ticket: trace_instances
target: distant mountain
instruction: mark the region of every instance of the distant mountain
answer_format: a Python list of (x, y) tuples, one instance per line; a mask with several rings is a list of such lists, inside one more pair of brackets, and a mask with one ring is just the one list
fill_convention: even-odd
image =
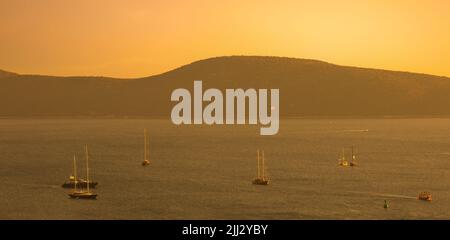
[(0, 72), (0, 116), (159, 116), (169, 117), (173, 104), (170, 100), (171, 92), (177, 88), (193, 89), (193, 80), (203, 80), (203, 89), (215, 87), (220, 89), (233, 88), (280, 88), (280, 108), (282, 116), (300, 117), (305, 116), (379, 116), (390, 115), (395, 116), (414, 115), (450, 115), (450, 78), (431, 75), (341, 66), (314, 60), (274, 57), (233, 56), (212, 58), (195, 62), (157, 76), (135, 79), (118, 79), (102, 77), (61, 77), (30, 75), (19, 75)]

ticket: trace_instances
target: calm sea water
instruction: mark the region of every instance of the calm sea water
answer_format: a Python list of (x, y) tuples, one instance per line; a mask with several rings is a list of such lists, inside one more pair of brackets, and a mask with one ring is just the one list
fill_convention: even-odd
[[(258, 126), (173, 126), (169, 120), (130, 119), (117, 120), (90, 120), (34, 119), (30, 120), (0, 120), (0, 219), (450, 219), (450, 119), (359, 119), (282, 120), (279, 134), (274, 136), (260, 136)], [(97, 189), (98, 200), (73, 200), (68, 198), (68, 190), (59, 186), (71, 175), (73, 154), (79, 156), (79, 174), (84, 175), (83, 144), (89, 144), (93, 179), (99, 182)], [(257, 186), (250, 184), (256, 173), (256, 148), (264, 149), (271, 182), (270, 186)], [(355, 145), (360, 159), (358, 168), (339, 168), (337, 160), (343, 147)], [(149, 128), (151, 165), (143, 168), (143, 128)], [(418, 201), (416, 197), (420, 191), (430, 191), (433, 195), (433, 202)], [(388, 211), (383, 208), (385, 198), (390, 204)]]

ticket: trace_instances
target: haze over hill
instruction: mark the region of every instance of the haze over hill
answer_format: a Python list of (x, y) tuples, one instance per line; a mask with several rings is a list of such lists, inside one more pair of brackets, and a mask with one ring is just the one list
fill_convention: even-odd
[(16, 74), (0, 71), (0, 117), (52, 116), (140, 116), (170, 117), (170, 111), (174, 103), (170, 101), (171, 92), (177, 88), (186, 88), (192, 91), (194, 80), (203, 80), (203, 88), (218, 88), (222, 90), (229, 88), (280, 88), (280, 106), (281, 116), (301, 117), (306, 116), (380, 116), (389, 115), (393, 116), (416, 115), (450, 115), (450, 78), (431, 75), (341, 66), (319, 61), (278, 57), (233, 56), (212, 58), (198, 61), (159, 75), (135, 79), (118, 79), (103, 77), (62, 77)]

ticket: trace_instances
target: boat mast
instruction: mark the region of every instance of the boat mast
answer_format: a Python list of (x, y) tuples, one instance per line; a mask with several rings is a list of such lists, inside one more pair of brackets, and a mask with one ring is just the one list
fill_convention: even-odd
[(76, 162), (76, 157), (74, 154), (74, 160), (73, 158), (74, 162), (73, 161), (74, 165), (74, 190), (76, 193), (77, 189), (77, 177)]
[(262, 177), (264, 181), (265, 178), (265, 162), (264, 149), (262, 152), (262, 168), (263, 176)]
[(260, 153), (258, 148), (257, 150), (257, 177), (259, 180), (260, 176)]
[(90, 186), (89, 175), (89, 166), (88, 164), (89, 160), (89, 156), (88, 149), (87, 145), (85, 145), (86, 161), (86, 173), (87, 181), (86, 186), (87, 184), (87, 190), (88, 194), (90, 191), (89, 184)]
[(354, 150), (354, 146), (352, 145), (351, 149), (352, 155), (352, 163), (355, 159)]
[(147, 160), (148, 160), (147, 157), (147, 130), (145, 127), (144, 132), (144, 161)]

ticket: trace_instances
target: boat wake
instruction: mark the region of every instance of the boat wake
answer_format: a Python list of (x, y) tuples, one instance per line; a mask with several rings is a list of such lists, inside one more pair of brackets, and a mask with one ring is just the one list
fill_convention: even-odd
[(346, 192), (360, 194), (365, 194), (373, 196), (386, 197), (395, 198), (412, 199), (417, 199), (417, 197), (404, 195), (392, 194), (386, 193), (368, 192), (352, 191), (348, 191)]
[(58, 185), (42, 184), (30, 183), (26, 183), (8, 182), (2, 182), (5, 184), (16, 185), (25, 187), (38, 188), (59, 188), (62, 186)]
[(441, 152), (439, 153), (434, 153), (434, 155), (450, 155), (450, 152)]
[(369, 129), (352, 129), (348, 130), (342, 130), (338, 132), (348, 132), (352, 133), (365, 132), (369, 132)]

